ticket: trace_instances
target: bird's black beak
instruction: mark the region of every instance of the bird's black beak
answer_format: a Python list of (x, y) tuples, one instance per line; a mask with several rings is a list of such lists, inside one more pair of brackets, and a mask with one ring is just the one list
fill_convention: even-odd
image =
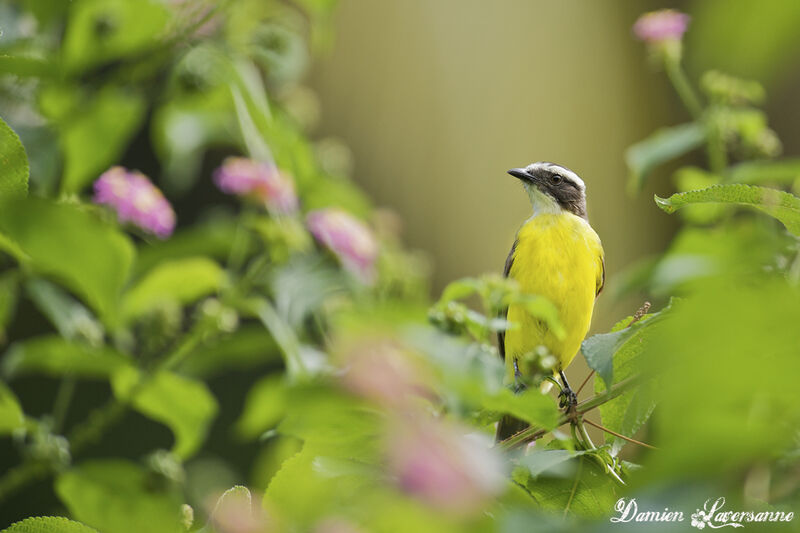
[(507, 171), (509, 172), (507, 173), (523, 181), (529, 182), (533, 182), (533, 176), (524, 168), (514, 168)]

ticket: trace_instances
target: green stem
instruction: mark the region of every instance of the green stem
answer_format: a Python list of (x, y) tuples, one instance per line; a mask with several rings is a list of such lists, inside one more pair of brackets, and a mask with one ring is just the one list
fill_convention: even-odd
[(50, 466), (40, 461), (26, 461), (21, 464), (8, 470), (0, 479), (0, 502), (4, 501), (8, 496), (23, 487), (37, 480), (46, 478), (51, 472)]
[(692, 87), (684, 71), (681, 66), (679, 58), (668, 54), (664, 61), (666, 74), (684, 105), (694, 119), (699, 119), (703, 111), (702, 105), (699, 98)]
[(65, 420), (68, 409), (74, 394), (76, 383), (75, 377), (67, 376), (61, 380), (54, 403), (52, 412), (53, 420), (53, 426), (52, 431), (56, 434), (60, 432)]

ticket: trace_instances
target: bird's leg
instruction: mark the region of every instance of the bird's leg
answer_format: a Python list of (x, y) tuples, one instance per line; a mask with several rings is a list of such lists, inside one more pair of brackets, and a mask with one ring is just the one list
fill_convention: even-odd
[(514, 358), (513, 362), (514, 368), (514, 389), (515, 395), (525, 390), (527, 387), (522, 378), (522, 375), (519, 369), (518, 363), (518, 359)]
[(563, 387), (559, 395), (559, 407), (564, 408), (569, 412), (577, 405), (577, 395), (571, 388), (563, 371), (559, 369), (559, 373), (563, 384)]

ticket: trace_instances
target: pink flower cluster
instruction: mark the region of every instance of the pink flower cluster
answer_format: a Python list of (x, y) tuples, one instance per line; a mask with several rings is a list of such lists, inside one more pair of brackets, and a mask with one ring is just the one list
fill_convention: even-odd
[(341, 347), (343, 368), (339, 378), (343, 388), (385, 411), (387, 424), (384, 447), (387, 473), (399, 489), (432, 507), (456, 515), (470, 515), (480, 511), (486, 503), (503, 490), (505, 483), (503, 459), (491, 449), (491, 442), (486, 436), (470, 434), (468, 429), (432, 416), (426, 406), (436, 400), (434, 374), (422, 358), (399, 341), (391, 338), (368, 337), (356, 339)]
[(146, 232), (151, 233), (162, 239), (171, 235), (175, 227), (176, 221), (175, 211), (159, 189), (144, 175), (137, 171), (130, 171), (122, 167), (114, 166), (104, 173), (94, 182), (94, 194), (93, 201), (98, 204), (109, 206), (116, 212), (119, 221), (123, 223), (129, 223)]
[(642, 41), (653, 44), (680, 40), (687, 29), (690, 19), (688, 15), (671, 9), (670, 8), (643, 14), (636, 22), (633, 27), (634, 34)]
[(259, 201), (263, 201), (268, 210), (275, 213), (288, 214), (297, 210), (298, 201), (293, 181), (271, 164), (240, 157), (229, 157), (224, 162), (214, 173), (214, 180), (216, 184), (223, 192), (243, 197), (253, 198)]
[(326, 208), (309, 212), (306, 219), (308, 228), (317, 241), (334, 253), (345, 268), (366, 283), (371, 283), (376, 275), (374, 269), (379, 250), (377, 241), (371, 230), (363, 223), (348, 213), (338, 208)]

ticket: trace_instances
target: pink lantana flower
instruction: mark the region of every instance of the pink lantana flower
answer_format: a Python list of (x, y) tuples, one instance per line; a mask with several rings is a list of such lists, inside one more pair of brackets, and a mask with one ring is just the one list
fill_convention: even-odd
[(225, 193), (239, 196), (252, 198), (258, 201), (263, 201), (268, 210), (275, 213), (288, 214), (297, 210), (298, 201), (293, 182), (288, 176), (277, 169), (274, 165), (241, 157), (229, 157), (224, 162), (214, 173), (214, 180), (217, 186)]
[(649, 44), (658, 44), (671, 41), (679, 41), (687, 30), (690, 19), (689, 15), (670, 9), (664, 9), (658, 11), (650, 12), (643, 15), (637, 20), (633, 27), (633, 31), (637, 38)]
[(171, 235), (175, 227), (176, 219), (175, 213), (172, 207), (161, 191), (144, 175), (137, 171), (131, 171), (119, 166), (115, 166), (106, 171), (95, 181), (93, 202), (99, 204), (108, 206), (114, 210), (120, 222), (131, 224), (162, 239), (166, 238)]
[(418, 419), (414, 420), (409, 419), (397, 429), (388, 447), (389, 468), (400, 488), (433, 507), (457, 514), (473, 514), (480, 511), (482, 506), (504, 489), (505, 481), (503, 462), (498, 454), (491, 449), (489, 442), (482, 442), (481, 436), (467, 434), (461, 428), (430, 419)]
[(371, 283), (375, 276), (375, 264), (379, 250), (377, 241), (371, 230), (362, 222), (343, 210), (336, 208), (327, 208), (308, 212), (306, 219), (309, 230), (318, 242), (333, 252), (345, 268), (366, 283)]

